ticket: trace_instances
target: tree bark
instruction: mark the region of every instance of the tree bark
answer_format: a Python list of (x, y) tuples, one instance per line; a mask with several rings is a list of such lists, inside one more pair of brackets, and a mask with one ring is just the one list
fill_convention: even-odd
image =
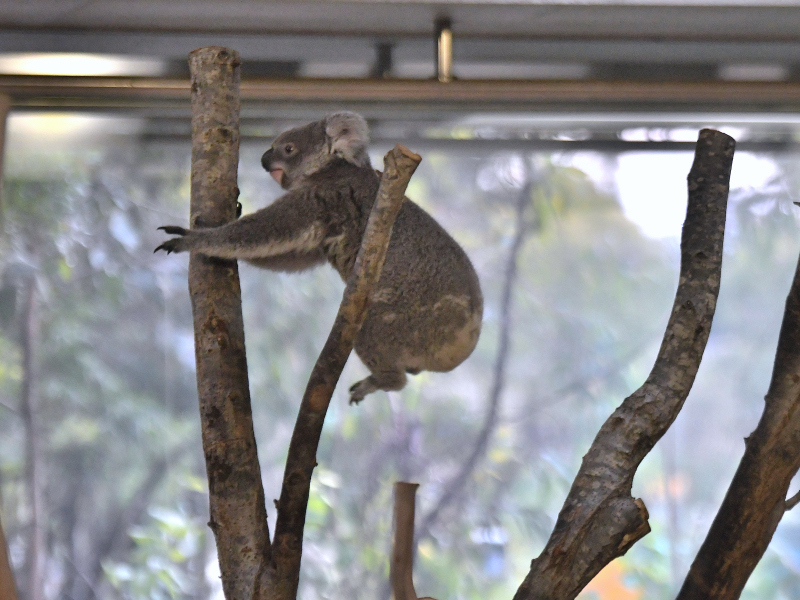
[(732, 600), (739, 597), (749, 577), (764, 553), (784, 513), (797, 503), (798, 495), (787, 502), (786, 496), (792, 479), (800, 467), (800, 261), (787, 298), (776, 354), (771, 382), (765, 398), (764, 410), (758, 426), (745, 441), (745, 452), (717, 515), (678, 595), (678, 600)]
[(263, 575), (262, 588), (266, 591), (263, 596), (272, 600), (295, 600), (298, 589), (303, 533), (312, 473), (316, 463), (316, 455), (324, 419), (334, 390), (367, 312), (371, 291), (379, 279), (395, 218), (402, 204), (406, 187), (421, 158), (399, 144), (384, 157), (384, 171), (353, 271), (349, 276), (337, 317), (324, 347), (312, 371), (302, 401), (290, 445), (279, 503), (273, 547), (273, 569)]
[(17, 600), (18, 598), (16, 586), (8, 555), (8, 548), (2, 524), (0, 524), (0, 598), (3, 600)]
[(515, 600), (551, 600), (572, 599), (610, 561), (626, 552), (637, 541), (649, 532), (648, 515), (644, 502), (630, 495), (633, 478), (640, 463), (676, 418), (692, 386), (708, 338), (719, 290), (728, 187), (735, 143), (728, 135), (705, 129), (700, 132), (694, 162), (688, 178), (689, 202), (682, 234), (680, 279), (672, 312), (655, 365), (645, 383), (622, 403), (603, 425), (584, 459), (556, 523), (554, 530), (541, 555), (532, 561), (531, 569), (515, 595)]
[[(225, 597), (231, 600), (245, 600), (253, 597), (259, 572), (270, 559), (270, 545), (264, 496), (253, 428), (245, 348), (240, 286), (236, 260), (211, 259), (193, 252), (189, 264), (189, 287), (193, 311), (198, 392), (204, 452), (209, 483), (210, 507), (210, 526), (215, 535)], [(233, 220), (236, 213), (239, 136), (239, 54), (220, 46), (194, 50), (188, 57), (191, 72), (192, 120), (191, 227), (215, 227)]]
[(414, 526), (415, 516), (415, 497), (419, 483), (396, 482), (394, 488), (394, 504), (392, 558), (390, 568), (390, 579), (393, 596), (393, 600), (418, 600), (413, 583)]

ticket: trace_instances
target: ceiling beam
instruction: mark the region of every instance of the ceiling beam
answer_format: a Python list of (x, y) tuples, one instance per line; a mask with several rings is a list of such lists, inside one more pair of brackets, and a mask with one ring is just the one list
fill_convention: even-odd
[[(244, 111), (258, 111), (276, 103), (303, 103), (334, 107), (349, 106), (379, 106), (401, 105), (407, 110), (531, 110), (557, 108), (591, 110), (758, 111), (800, 111), (800, 82), (748, 82), (726, 81), (676, 82), (652, 81), (579, 81), (458, 80), (444, 84), (434, 80), (367, 79), (254, 79), (244, 79), (240, 87)], [(0, 75), (0, 94), (11, 96), (13, 109), (53, 109), (74, 110), (187, 108), (189, 104), (189, 81), (180, 79), (117, 77), (68, 77)]]

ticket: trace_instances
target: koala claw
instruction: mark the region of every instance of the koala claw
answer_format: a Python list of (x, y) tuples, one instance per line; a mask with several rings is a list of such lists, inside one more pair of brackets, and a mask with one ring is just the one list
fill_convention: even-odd
[(364, 398), (369, 392), (365, 389), (366, 379), (353, 385), (349, 388), (350, 396), (349, 405), (358, 405)]
[(158, 246), (154, 251), (154, 254), (160, 250), (164, 250), (168, 254), (181, 251), (178, 247), (177, 243), (181, 238), (175, 238), (167, 241)]
[(183, 227), (169, 225), (157, 228), (164, 231), (168, 234), (182, 236), (168, 240), (157, 247), (153, 253), (163, 250), (168, 253), (185, 251), (186, 247), (185, 236), (191, 232)]
[(158, 230), (162, 230), (171, 235), (179, 235), (183, 236), (187, 234), (188, 230), (184, 228), (179, 226), (174, 226), (168, 225), (166, 226), (162, 226), (157, 228)]
[(350, 405), (358, 404), (368, 395), (378, 390), (391, 391), (402, 390), (406, 383), (406, 375), (401, 371), (386, 370), (374, 373), (350, 387)]

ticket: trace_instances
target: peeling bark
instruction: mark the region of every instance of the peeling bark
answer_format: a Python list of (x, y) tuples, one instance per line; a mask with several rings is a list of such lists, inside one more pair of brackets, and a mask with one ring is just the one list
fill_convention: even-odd
[(264, 597), (273, 600), (294, 600), (297, 594), (302, 550), (302, 541), (312, 473), (316, 463), (316, 454), (325, 417), (334, 389), (353, 347), (353, 343), (366, 315), (371, 292), (380, 275), (394, 222), (403, 202), (406, 187), (421, 158), (399, 144), (384, 157), (384, 171), (353, 271), (348, 279), (341, 304), (331, 332), (310, 376), (301, 404), (290, 446), (278, 508), (275, 536), (273, 542), (273, 564), (271, 569), (265, 572), (261, 585)]
[[(189, 264), (189, 289), (193, 308), (198, 391), (204, 453), (209, 483), (211, 527), (215, 535), (225, 597), (231, 600), (245, 600), (253, 597), (258, 574), (270, 557), (269, 535), (263, 489), (253, 429), (241, 307), (241, 294), (236, 260), (211, 259), (193, 252)], [(240, 60), (237, 52), (220, 47), (206, 47), (194, 51), (188, 56), (191, 73), (192, 114), (191, 227), (218, 227), (234, 219), (236, 212), (239, 139), (239, 104)]]
[(689, 200), (682, 234), (680, 279), (672, 312), (656, 362), (645, 383), (622, 403), (603, 425), (586, 455), (558, 518), (554, 530), (541, 555), (532, 561), (531, 569), (515, 595), (515, 600), (553, 600), (572, 599), (611, 560), (624, 554), (633, 544), (650, 531), (646, 507), (642, 501), (631, 496), (631, 485), (638, 466), (676, 418), (691, 388), (707, 342), (719, 290), (728, 187), (735, 143), (729, 136), (709, 129), (700, 131), (694, 162), (688, 178)]
[(677, 600), (732, 600), (739, 597), (749, 577), (764, 553), (784, 513), (798, 503), (799, 496), (786, 500), (789, 485), (800, 467), (800, 261), (787, 298), (776, 354), (771, 382), (765, 398), (764, 410), (758, 426), (745, 441), (745, 452), (711, 528), (692, 565)]

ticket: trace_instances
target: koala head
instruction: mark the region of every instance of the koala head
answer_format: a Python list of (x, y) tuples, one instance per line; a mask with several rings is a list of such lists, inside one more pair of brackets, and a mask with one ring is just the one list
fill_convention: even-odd
[(283, 132), (275, 140), (270, 149), (265, 152), (261, 160), (263, 168), (285, 189), (290, 189), (294, 185), (335, 160), (343, 160), (359, 166), (368, 166), (370, 162), (366, 150), (369, 141), (367, 124), (361, 115), (350, 112), (338, 112), (330, 115), (321, 120)]

